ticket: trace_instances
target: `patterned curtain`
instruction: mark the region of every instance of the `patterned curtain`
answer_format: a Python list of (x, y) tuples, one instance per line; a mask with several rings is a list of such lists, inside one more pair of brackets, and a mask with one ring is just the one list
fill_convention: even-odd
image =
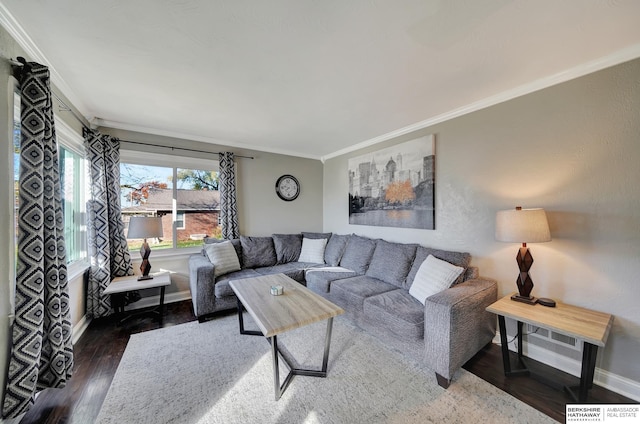
[[(89, 129), (84, 128), (85, 154), (90, 163), (91, 198), (87, 204), (87, 222), (89, 238), (88, 244), (91, 261), (87, 298), (87, 316), (96, 318), (105, 316), (111, 313), (110, 299), (102, 293), (114, 277), (133, 275), (132, 263), (124, 233), (124, 224), (121, 218), (120, 201), (120, 171), (119, 140)], [(139, 295), (135, 293), (136, 299), (129, 299), (129, 302), (139, 299)]]
[(36, 392), (48, 388), (62, 388), (73, 373), (73, 351), (66, 262), (66, 254), (58, 161), (48, 68), (35, 62), (24, 65), (20, 83), (22, 100), (21, 119), (22, 126), (19, 181), (18, 242), (15, 321), (13, 325), (11, 353), (2, 413), (4, 418), (13, 418), (25, 412), (33, 405)]
[(234, 160), (234, 154), (230, 152), (224, 152), (219, 154), (220, 210), (220, 220), (222, 227), (222, 237), (228, 240), (240, 237), (239, 231), (236, 195), (235, 169)]

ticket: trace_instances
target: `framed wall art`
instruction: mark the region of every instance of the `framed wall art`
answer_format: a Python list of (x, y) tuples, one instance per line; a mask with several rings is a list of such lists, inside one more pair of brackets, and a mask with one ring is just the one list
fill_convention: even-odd
[(420, 229), (435, 229), (435, 156), (434, 135), (428, 135), (390, 147), (349, 159), (348, 163), (349, 183), (349, 224), (360, 225), (413, 228)]

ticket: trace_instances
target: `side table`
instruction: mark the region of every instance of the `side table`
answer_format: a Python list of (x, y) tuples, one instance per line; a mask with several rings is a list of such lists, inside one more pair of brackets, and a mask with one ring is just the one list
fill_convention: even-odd
[[(575, 387), (564, 387), (576, 402), (585, 402), (593, 382), (598, 347), (604, 347), (613, 323), (613, 315), (558, 302), (556, 307), (547, 307), (537, 304), (533, 305), (512, 301), (510, 293), (485, 309), (498, 315), (504, 371), (506, 376), (520, 374), (529, 372), (522, 362), (522, 343), (523, 323), (552, 330), (556, 332), (570, 336), (583, 341), (583, 348), (582, 363), (579, 390), (577, 396), (574, 392)], [(506, 332), (505, 317), (516, 320), (518, 327), (518, 360), (523, 367), (512, 371)]]
[[(131, 276), (117, 277), (113, 279), (104, 291), (104, 295), (111, 295), (111, 302), (116, 313), (124, 314), (124, 302), (123, 297), (126, 292), (151, 288), (160, 287), (160, 301), (158, 313), (160, 326), (162, 326), (164, 314), (164, 299), (166, 286), (171, 285), (171, 275), (167, 272), (153, 274), (153, 278), (139, 281), (137, 275)], [(122, 319), (120, 323), (124, 322), (127, 319)], [(157, 311), (151, 311), (152, 313)]]

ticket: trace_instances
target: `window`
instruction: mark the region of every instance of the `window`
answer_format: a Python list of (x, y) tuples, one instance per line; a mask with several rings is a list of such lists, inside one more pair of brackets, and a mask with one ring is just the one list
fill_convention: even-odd
[(61, 194), (63, 206), (64, 224), (64, 233), (67, 252), (67, 262), (69, 263), (86, 258), (86, 234), (84, 222), (85, 213), (84, 209), (85, 201), (84, 190), (85, 192), (85, 174), (84, 157), (66, 147), (61, 145), (59, 149), (59, 161), (61, 188)]
[(186, 229), (185, 224), (185, 215), (184, 211), (178, 211), (176, 215), (176, 228), (180, 230), (182, 230)]
[[(219, 203), (217, 161), (207, 161), (198, 159), (143, 153), (121, 150), (120, 178), (122, 218), (126, 226), (131, 217), (137, 215), (162, 217), (164, 236), (155, 240), (148, 240), (153, 249), (178, 249), (201, 246), (204, 237), (220, 237), (221, 233), (218, 223)], [(141, 246), (142, 240), (128, 240), (129, 250), (137, 250)], [(181, 162), (199, 165), (197, 169), (177, 167)]]
[(67, 255), (67, 264), (83, 267), (86, 265), (85, 261), (88, 257), (87, 246), (86, 211), (85, 207), (88, 196), (88, 174), (87, 163), (84, 157), (83, 138), (61, 120), (55, 119), (58, 147), (60, 182), (64, 221), (64, 232)]
[(19, 196), (19, 183), (20, 161), (21, 133), (21, 95), (19, 89), (16, 87), (13, 92), (13, 124), (12, 126), (13, 152), (14, 194), (14, 237), (16, 260), (17, 258), (18, 234), (18, 218)]

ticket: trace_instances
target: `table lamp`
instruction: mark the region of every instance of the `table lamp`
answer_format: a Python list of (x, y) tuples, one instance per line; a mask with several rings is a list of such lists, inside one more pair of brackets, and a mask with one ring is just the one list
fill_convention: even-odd
[(162, 218), (160, 217), (150, 217), (134, 216), (130, 218), (127, 237), (129, 239), (144, 239), (140, 252), (142, 258), (142, 262), (140, 267), (141, 275), (137, 280), (146, 280), (151, 279), (154, 277), (149, 275), (151, 267), (150, 263), (148, 259), (151, 251), (146, 239), (148, 238), (163, 237)]
[(548, 222), (544, 209), (539, 208), (533, 209), (523, 209), (519, 206), (514, 209), (498, 211), (496, 215), (496, 221), (495, 236), (496, 240), (504, 242), (515, 242), (523, 243), (516, 257), (520, 272), (516, 282), (519, 293), (511, 297), (512, 300), (531, 304), (539, 303), (545, 306), (555, 306), (555, 301), (545, 298), (537, 299), (530, 295), (534, 285), (530, 276), (529, 271), (533, 263), (533, 258), (526, 244), (551, 241), (551, 237)]

